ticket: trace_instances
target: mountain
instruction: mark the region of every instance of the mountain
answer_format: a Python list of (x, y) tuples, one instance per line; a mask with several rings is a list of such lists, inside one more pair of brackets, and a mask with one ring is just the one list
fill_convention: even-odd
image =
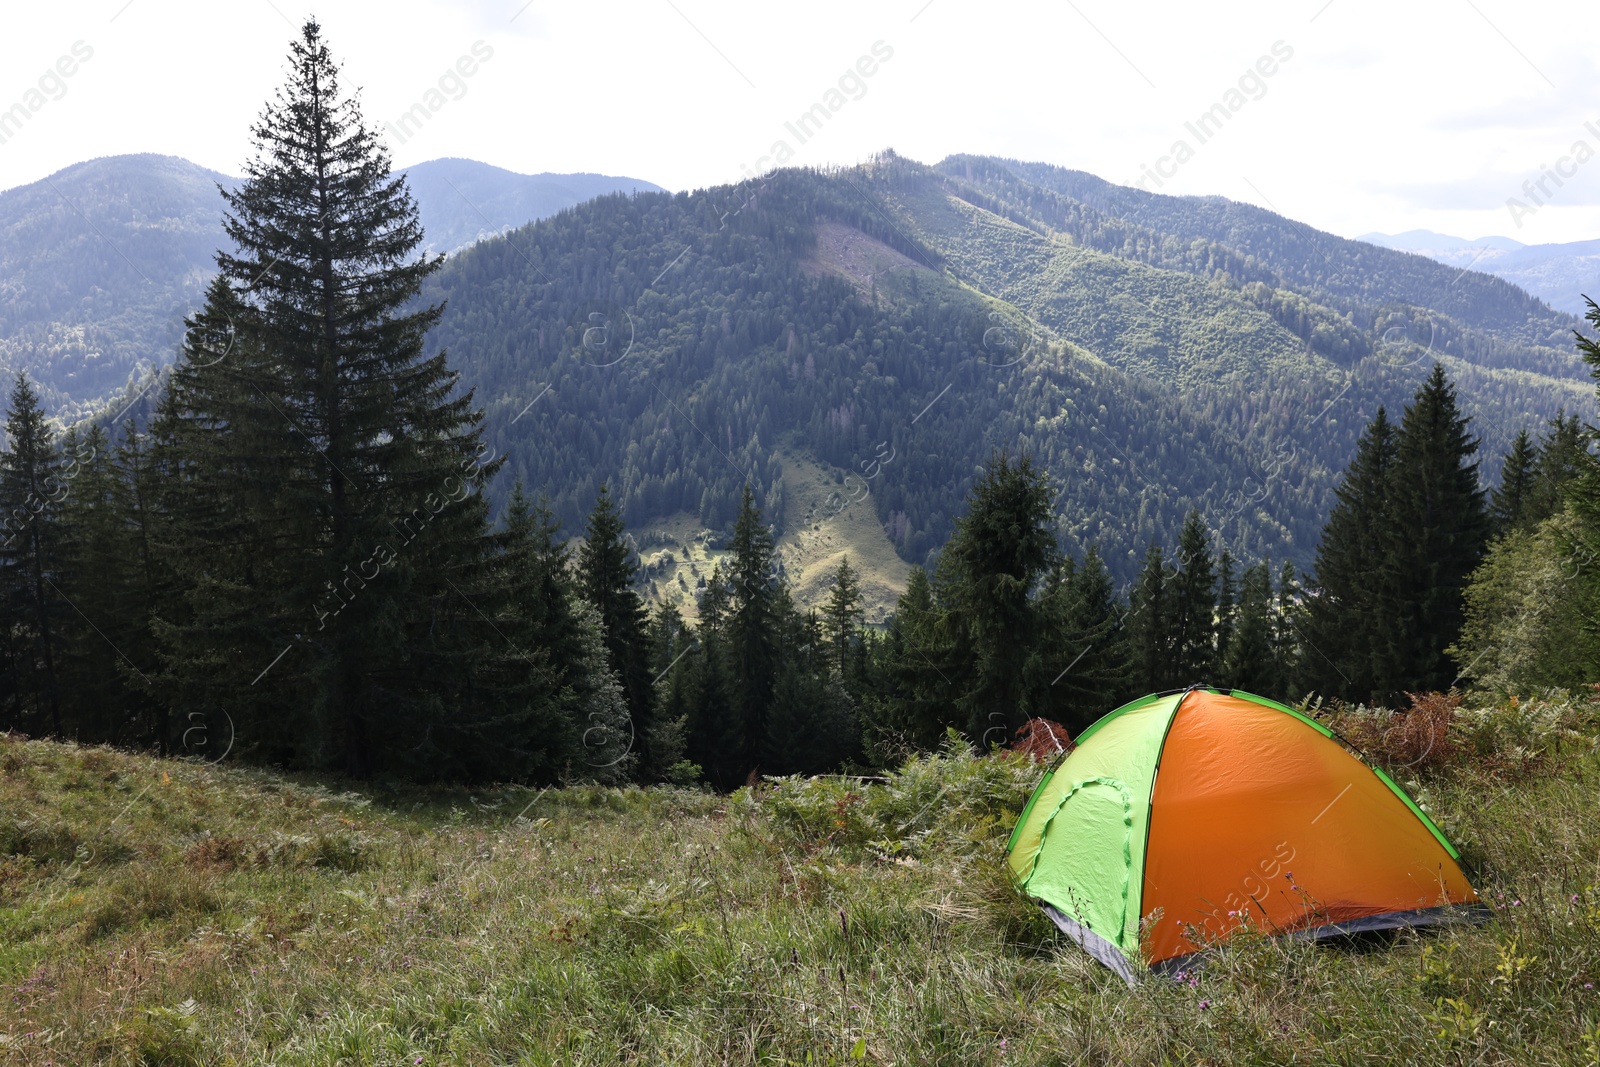
[(1355, 239), (1392, 249), (1422, 254), (1434, 258), (1465, 253), (1469, 257), (1483, 251), (1511, 251), (1529, 247), (1513, 239), (1499, 236), (1489, 236), (1471, 240), (1440, 234), (1428, 230), (1418, 229), (1395, 235), (1387, 235), (1377, 232), (1361, 235)]
[[(217, 185), (230, 186), (238, 180), (175, 157), (148, 154), (107, 157), (74, 165), (38, 182), (0, 192), (0, 372), (28, 371), (50, 411), (67, 420), (85, 415), (174, 355), (185, 315), (193, 309), (213, 269), (213, 254), (224, 241)], [(521, 175), (472, 161), (449, 159), (419, 164), (408, 169), (433, 251), (453, 251), (487, 233), (521, 225), (601, 195), (658, 189), (636, 179), (591, 175)]]
[[(1051, 472), (1065, 547), (1100, 551), (1119, 581), (1131, 578), (1151, 541), (1172, 544), (1185, 513), (1197, 508), (1235, 556), (1310, 563), (1332, 491), (1362, 428), (1381, 404), (1398, 413), (1435, 359), (1445, 363), (1482, 438), (1484, 474), (1492, 478), (1511, 436), (1564, 410), (1594, 418), (1594, 387), (1570, 340), (1579, 320), (1488, 274), (1325, 233), (1259, 208), (1214, 197), (1162, 197), (1047, 164), (959, 155), (930, 166), (887, 153), (855, 169), (778, 171), (731, 187), (599, 197), (457, 251), (422, 296), (448, 304), (431, 343), (445, 350), (487, 415), (487, 437), (510, 461), (492, 491), (503, 495), (514, 479), (547, 496), (569, 532), (578, 529), (601, 481), (610, 481), (637, 539), (652, 595), (689, 606), (717, 560), (743, 484), (751, 482), (780, 539), (782, 565), (805, 602), (815, 602), (842, 554), (861, 564), (875, 617), (888, 609), (910, 563), (930, 563), (977, 472), (996, 448), (1027, 449)], [(35, 372), (59, 413), (116, 410), (138, 396), (130, 374), (166, 359), (218, 245), (215, 174), (166, 157), (124, 157), (86, 164), (0, 197), (7, 293), (1, 357)], [(525, 180), (494, 168), (446, 159), (412, 169), (422, 211), (442, 248), (549, 205)], [(562, 177), (569, 198), (597, 187)]]
[(599, 196), (663, 191), (659, 186), (637, 179), (586, 173), (523, 175), (475, 161), (446, 157), (405, 168), (413, 195), (417, 199), (429, 251), (448, 253)]
[(148, 368), (171, 360), (186, 315), (196, 304), (212, 269), (212, 257), (222, 238), (217, 184), (234, 180), (175, 157), (142, 155), (103, 158), (71, 166), (41, 181), (0, 193), (0, 367), (8, 377), (25, 370), (35, 381), (48, 410), (67, 418), (88, 414)]
[(1397, 235), (1368, 233), (1357, 239), (1382, 247), (1414, 252), (1454, 267), (1469, 268), (1499, 276), (1544, 300), (1553, 308), (1580, 316), (1587, 312), (1586, 295), (1600, 299), (1600, 240), (1528, 245), (1503, 237), (1486, 237), (1471, 241), (1421, 229)]
[(571, 531), (606, 480), (637, 531), (656, 595), (686, 601), (715, 560), (715, 546), (748, 479), (781, 536), (786, 566), (805, 558), (805, 545), (868, 509), (902, 560), (924, 564), (944, 538), (975, 473), (995, 448), (1029, 449), (1053, 475), (1066, 546), (1079, 553), (1095, 545), (1120, 580), (1132, 576), (1151, 540), (1171, 544), (1186, 511), (1198, 508), (1235, 556), (1309, 562), (1336, 483), (1366, 422), (1381, 404), (1397, 414), (1437, 358), (1458, 382), (1491, 475), (1510, 436), (1565, 409), (1591, 417), (1595, 389), (1569, 341), (1576, 322), (1500, 279), (1320, 232), (1247, 204), (1149, 194), (1048, 165), (958, 155), (931, 167), (888, 153), (859, 168), (788, 172), (695, 193), (602, 199), (463, 251), (433, 279), (425, 298), (449, 301), (436, 337), (487, 411), (487, 432), (513, 478), (546, 495)]

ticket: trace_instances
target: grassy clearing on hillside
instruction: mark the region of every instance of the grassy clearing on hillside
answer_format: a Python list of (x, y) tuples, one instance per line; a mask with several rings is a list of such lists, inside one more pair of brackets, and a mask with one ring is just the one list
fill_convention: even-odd
[[(847, 556), (857, 575), (864, 621), (875, 625), (884, 622), (907, 585), (911, 566), (898, 556), (869, 495), (881, 486), (860, 473), (832, 468), (795, 452), (781, 452), (785, 505), (782, 523), (785, 529), (775, 546), (792, 594), (799, 607), (820, 610), (827, 599), (840, 562)], [(709, 547), (717, 538), (690, 515), (679, 515), (640, 530), (640, 560), (648, 599), (654, 604), (674, 604), (687, 620), (698, 622), (698, 599), (715, 566), (731, 561), (726, 547)], [(863, 456), (863, 469), (871, 459)]]
[(1477, 885), (1497, 911), (1490, 926), (1342, 948), (1240, 938), (1189, 982), (1151, 980), (1132, 991), (1069, 944), (1006, 883), (1000, 848), (1040, 769), (1016, 759), (951, 753), (913, 762), (886, 787), (847, 779), (778, 782), (759, 795), (581, 787), (543, 792), (344, 792), (311, 781), (43, 742), (0, 739), (0, 1063), (292, 1064), (889, 1063), (903, 1064), (1192, 1063), (1593, 1063), (1600, 1054), (1600, 761), (1592, 754), (1593, 714), (1529, 714), (1525, 705), (1463, 713), (1455, 730), (1468, 732), (1422, 783), (1426, 802), (1460, 839)]

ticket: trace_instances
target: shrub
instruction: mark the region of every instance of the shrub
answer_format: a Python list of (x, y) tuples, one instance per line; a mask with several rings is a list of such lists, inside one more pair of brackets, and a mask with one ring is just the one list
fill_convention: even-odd
[(1037, 784), (1040, 770), (1026, 754), (1002, 751), (989, 755), (976, 755), (960, 735), (952, 732), (940, 753), (912, 758), (878, 785), (859, 778), (832, 776), (779, 778), (759, 790), (744, 789), (735, 794), (734, 810), (750, 816), (765, 815), (777, 832), (806, 847), (869, 848), (882, 855), (923, 852), (933, 845), (954, 845), (966, 852), (976, 843), (1005, 837)]

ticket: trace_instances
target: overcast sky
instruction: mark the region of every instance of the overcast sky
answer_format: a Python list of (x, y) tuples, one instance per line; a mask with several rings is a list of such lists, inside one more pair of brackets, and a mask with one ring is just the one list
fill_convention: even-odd
[[(1133, 184), (1147, 166), (1165, 171), (1160, 192), (1221, 195), (1258, 204), (1345, 236), (1423, 228), (1469, 237), (1500, 233), (1529, 243), (1600, 238), (1600, 127), (1600, 81), (1592, 47), (1593, 2), (1516, 3), (1511, 0), (1281, 0), (1275, 3), (942, 0), (785, 4), (700, 0), (577, 3), (546, 0), (228, 0), (78, 0), (55, 4), (8, 4), (0, 49), (0, 109), (36, 105), (22, 129), (0, 146), (0, 189), (33, 181), (87, 157), (136, 152), (172, 153), (234, 175), (249, 151), (247, 127), (282, 76), (289, 36), (313, 13), (379, 129), (418, 103), (439, 105), (423, 128), (392, 148), (399, 165), (445, 156), (469, 157), (521, 172), (601, 171), (685, 189), (735, 180), (784, 140), (800, 165), (856, 162), (885, 147), (930, 163), (960, 151), (1045, 161)], [(784, 126), (818, 103), (835, 106), (823, 128), (803, 144)], [(1186, 125), (1220, 103), (1228, 117), (1203, 143)], [(867, 78), (850, 73), (876, 46), (889, 54)], [(470, 78), (450, 74), (476, 46), (481, 57)]]

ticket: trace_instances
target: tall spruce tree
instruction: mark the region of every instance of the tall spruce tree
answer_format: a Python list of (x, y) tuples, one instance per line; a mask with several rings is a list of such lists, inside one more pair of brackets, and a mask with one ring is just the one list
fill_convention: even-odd
[(69, 430), (62, 447), (76, 469), (60, 510), (62, 533), (62, 573), (58, 584), (63, 598), (71, 607), (64, 617), (62, 652), (63, 701), (72, 734), (86, 742), (132, 744), (146, 740), (138, 735), (138, 705), (144, 696), (136, 683), (154, 663), (130, 658), (148, 652), (146, 624), (136, 608), (137, 561), (116, 459), (104, 427), (94, 426), (82, 435)]
[(815, 612), (802, 616), (793, 608), (786, 590), (780, 590), (778, 618), (782, 633), (783, 653), (773, 700), (767, 720), (763, 765), (771, 774), (813, 774), (832, 770), (860, 755), (861, 733), (853, 704), (832, 664), (833, 649)]
[(1276, 689), (1277, 682), (1272, 615), (1273, 605), (1272, 581), (1268, 564), (1261, 562), (1246, 568), (1241, 577), (1235, 615), (1236, 621), (1221, 661), (1219, 685), (1281, 698)]
[[(173, 753), (183, 734), (173, 737), (173, 709), (157, 696), (146, 673), (156, 669), (160, 651), (154, 627), (163, 605), (181, 609), (170, 566), (163, 565), (160, 544), (170, 540), (170, 516), (163, 507), (163, 484), (177, 479), (157, 464), (158, 447), (153, 432), (142, 434), (130, 421), (117, 448), (117, 508), (126, 530), (126, 564), (128, 568), (125, 607), (126, 655), (130, 664), (143, 664), (138, 689), (128, 692), (128, 737), (137, 744), (152, 745), (161, 753)], [(232, 740), (226, 718), (217, 723), (205, 722), (205, 757), (216, 758)]]
[(704, 769), (688, 761), (690, 688), (693, 677), (693, 664), (688, 662), (696, 646), (695, 634), (689, 629), (677, 607), (669, 602), (651, 616), (648, 635), (651, 647), (651, 667), (655, 690), (656, 721), (648, 749), (652, 765), (643, 767), (647, 779), (686, 785), (699, 778)]
[(1588, 432), (1577, 416), (1559, 412), (1552, 419), (1540, 444), (1534, 474), (1523, 509), (1523, 523), (1530, 527), (1559, 513), (1564, 506), (1568, 488), (1581, 473), (1593, 465)]
[(1029, 659), (1039, 655), (1035, 595), (1059, 560), (1048, 485), (1043, 471), (1026, 455), (1014, 458), (1003, 452), (995, 455), (970, 493), (967, 513), (957, 520), (954, 531), (939, 560), (935, 581), (960, 630), (955, 647), (969, 659), (964, 688), (956, 702), (965, 729), (974, 740), (1005, 743), (1045, 697), (1035, 684), (1039, 671), (1029, 669)]
[(885, 721), (873, 726), (874, 741), (882, 750), (898, 755), (917, 749), (932, 749), (939, 744), (947, 727), (957, 725), (955, 704), (961, 681), (965, 681), (965, 654), (952, 639), (946, 610), (937, 600), (932, 582), (924, 568), (913, 566), (909, 574), (906, 591), (898, 598), (884, 654), (889, 694), (884, 703)]
[(1315, 567), (1315, 587), (1306, 601), (1299, 625), (1305, 646), (1301, 661), (1301, 687), (1321, 694), (1363, 701), (1372, 700), (1378, 687), (1374, 629), (1379, 611), (1377, 584), (1380, 564), (1393, 539), (1389, 537), (1391, 500), (1390, 481), (1396, 458), (1395, 432), (1382, 407), (1359, 439), (1357, 453), (1335, 493), (1335, 502), (1319, 541)]
[(635, 554), (627, 540), (624, 522), (611, 498), (608, 485), (602, 483), (577, 555), (580, 594), (596, 609), (601, 620), (609, 663), (623, 688), (644, 766), (654, 765), (648, 753), (648, 739), (654, 726), (654, 700), (647, 634), (648, 619), (644, 601), (635, 588), (638, 570)]
[(729, 681), (739, 721), (740, 741), (738, 757), (746, 775), (754, 771), (760, 763), (766, 747), (767, 717), (772, 703), (780, 665), (779, 588), (772, 532), (763, 522), (750, 486), (746, 483), (729, 543), (730, 569), (728, 580), (730, 595), (726, 623)]
[(1043, 653), (1034, 659), (1041, 672), (1030, 687), (1044, 694), (1033, 709), (1034, 713), (1063, 724), (1075, 735), (1109, 709), (1123, 703), (1130, 694), (1131, 670), (1128, 641), (1111, 578), (1097, 551), (1091, 548), (1081, 563), (1067, 556), (1060, 561), (1046, 582), (1037, 603), (1038, 627), (1034, 645)]
[(494, 549), (480, 488), (499, 462), (481, 462), (480, 414), (440, 354), (425, 355), (425, 336), (443, 309), (414, 303), (424, 280), (442, 261), (419, 254), (422, 234), (414, 202), (379, 139), (367, 128), (313, 19), (291, 44), (287, 80), (251, 131), (256, 149), (240, 186), (224, 193), (231, 250), (218, 253), (220, 272), (173, 376), (167, 463), (178, 472), (176, 512), (166, 553), (188, 587), (185, 606), (162, 628), (168, 659), (162, 681), (171, 702), (192, 707), (228, 702), (245, 711), (264, 753), (364, 776), (381, 767), (443, 767), (510, 728), (536, 666), (495, 631), (507, 608), (491, 567)]
[(62, 563), (63, 537), (59, 506), (71, 488), (63, 479), (63, 462), (55, 435), (46, 420), (35, 391), (25, 377), (19, 374), (11, 393), (5, 427), (8, 447), (0, 456), (0, 590), (0, 615), (7, 623), (11, 668), (9, 683), (11, 724), (30, 731), (64, 736), (61, 682), (62, 628), (67, 607), (56, 585)]
[(1172, 669), (1176, 686), (1185, 686), (1210, 680), (1216, 669), (1216, 639), (1215, 620), (1217, 603), (1215, 562), (1211, 552), (1209, 532), (1196, 510), (1187, 516), (1180, 532), (1176, 556), (1177, 570), (1170, 583), (1170, 610), (1172, 614), (1173, 652)]
[(732, 681), (734, 659), (729, 621), (730, 602), (729, 585), (717, 564), (698, 601), (699, 624), (696, 635), (698, 649), (680, 669), (689, 668), (687, 687), (690, 695), (687, 726), (689, 759), (701, 768), (710, 782), (719, 789), (730, 789), (742, 784), (750, 771), (739, 695)]
[(1293, 563), (1286, 560), (1281, 567), (1271, 615), (1273, 656), (1272, 663), (1273, 669), (1262, 695), (1282, 694), (1277, 698), (1287, 700), (1299, 695), (1292, 692), (1302, 673), (1301, 664), (1305, 651), (1301, 633), (1301, 621), (1304, 611), (1300, 577)]
[(1490, 532), (1494, 536), (1500, 536), (1513, 530), (1523, 528), (1529, 518), (1530, 507), (1539, 454), (1526, 428), (1519, 430), (1502, 462), (1501, 482), (1491, 494), (1489, 509)]
[[(1600, 638), (1600, 616), (1593, 607), (1600, 604), (1600, 567), (1594, 562), (1600, 559), (1600, 462), (1585, 448), (1581, 448), (1572, 457), (1573, 472), (1564, 485), (1564, 499), (1572, 518), (1571, 530), (1560, 538), (1571, 559), (1578, 564), (1570, 569), (1573, 600), (1581, 606), (1579, 612), (1589, 636)], [(1577, 332), (1576, 346), (1600, 392), (1600, 341)], [(1586, 321), (1593, 330), (1600, 332), (1600, 307), (1593, 299), (1587, 299)], [(1586, 664), (1588, 678), (1594, 678), (1593, 662)]]
[(857, 629), (862, 617), (862, 597), (855, 572), (846, 556), (841, 561), (823, 611), (823, 627), (831, 652), (831, 661), (842, 679), (847, 673), (851, 648), (856, 639)]
[(1160, 545), (1152, 542), (1147, 550), (1145, 561), (1131, 594), (1128, 626), (1133, 675), (1136, 687), (1143, 692), (1155, 692), (1170, 688), (1174, 681), (1173, 658), (1176, 642), (1170, 605), (1172, 576)]
[(1376, 557), (1377, 611), (1369, 623), (1376, 638), (1376, 696), (1391, 705), (1409, 691), (1448, 689), (1459, 675), (1447, 651), (1459, 633), (1463, 619), (1463, 593), (1472, 572), (1481, 561), (1488, 536), (1488, 521), (1474, 457), (1479, 443), (1468, 432), (1469, 418), (1460, 413), (1454, 387), (1438, 363), (1406, 411), (1397, 437), (1382, 539)]
[(1224, 548), (1217, 560), (1217, 570), (1214, 653), (1213, 661), (1220, 672), (1226, 662), (1239, 619), (1240, 579), (1236, 577), (1235, 561), (1230, 551)]

